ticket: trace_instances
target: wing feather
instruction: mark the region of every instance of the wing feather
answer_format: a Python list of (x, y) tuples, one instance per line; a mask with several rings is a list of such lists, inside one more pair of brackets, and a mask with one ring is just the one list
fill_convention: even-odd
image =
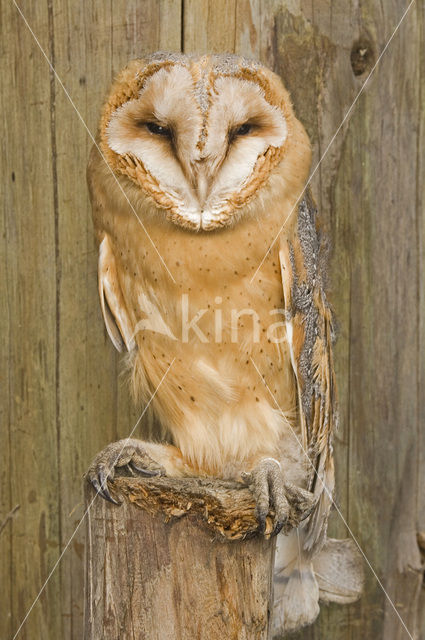
[(288, 339), (297, 388), (303, 447), (310, 460), (309, 487), (316, 497), (316, 506), (305, 527), (304, 547), (307, 551), (315, 549), (324, 541), (334, 485), (334, 471), (332, 445), (332, 435), (337, 423), (337, 414), (332, 349), (333, 337), (332, 314), (324, 289), (324, 272), (320, 234), (317, 228), (316, 215), (317, 211), (311, 195), (308, 191), (298, 207), (297, 227), (292, 236), (283, 239), (280, 251), (280, 258)]
[(118, 351), (123, 351), (124, 347), (129, 351), (134, 348), (135, 344), (132, 329), (118, 277), (117, 268), (109, 237), (105, 234), (99, 246), (98, 275), (98, 284), (101, 308), (107, 331), (111, 340)]

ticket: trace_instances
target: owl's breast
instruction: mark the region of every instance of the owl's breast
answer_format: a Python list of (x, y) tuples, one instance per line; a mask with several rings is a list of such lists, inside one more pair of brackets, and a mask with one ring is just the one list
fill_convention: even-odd
[(273, 250), (255, 274), (276, 230), (277, 223), (264, 230), (256, 222), (252, 220), (233, 229), (227, 229), (220, 233), (202, 234), (189, 233), (171, 226), (166, 233), (151, 233), (158, 253), (137, 225), (117, 242), (120, 248), (117, 257), (121, 264), (120, 272), (121, 284), (134, 327), (138, 344), (143, 343), (144, 351), (163, 353), (184, 359), (193, 377), (197, 369), (197, 362), (202, 361), (225, 377), (232, 377), (236, 386), (245, 385), (251, 389), (261, 383), (252, 361), (263, 371), (273, 390), (290, 385), (292, 395), (293, 377), (287, 345), (283, 309), (282, 282), (277, 249)]
[(116, 228), (113, 240), (121, 286), (133, 324), (146, 327), (148, 319), (152, 332), (155, 328), (164, 335), (174, 336), (176, 340), (200, 349), (204, 345), (232, 344), (242, 352), (261, 344), (263, 348), (269, 344), (275, 345), (284, 342), (283, 301), (282, 281), (277, 247), (262, 261), (281, 221), (270, 219), (267, 227), (251, 219), (218, 233), (193, 233), (182, 230), (173, 225), (148, 227), (149, 237), (135, 220), (130, 218), (125, 228)]
[[(287, 341), (283, 310), (283, 293), (277, 249), (272, 251), (255, 275), (274, 229), (266, 234), (252, 221), (234, 229), (212, 234), (193, 234), (173, 229), (151, 235), (155, 248), (138, 225), (131, 223), (124, 231), (117, 228), (111, 239), (121, 291), (136, 345), (134, 377), (137, 394), (147, 398), (157, 389), (153, 405), (162, 424), (166, 426), (190, 463), (207, 472), (218, 473), (222, 466), (235, 460), (246, 463), (262, 455), (278, 455), (279, 443), (290, 419), (296, 421), (296, 388)], [(160, 384), (166, 371), (166, 380)]]

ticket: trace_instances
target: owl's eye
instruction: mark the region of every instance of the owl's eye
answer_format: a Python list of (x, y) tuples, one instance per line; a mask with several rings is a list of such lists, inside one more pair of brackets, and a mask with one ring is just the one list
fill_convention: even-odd
[(242, 136), (246, 135), (250, 133), (252, 129), (252, 125), (248, 123), (245, 123), (241, 125), (234, 131), (234, 136)]
[(171, 137), (171, 130), (168, 128), (160, 125), (154, 122), (147, 122), (146, 124), (146, 128), (147, 128), (149, 132), (155, 135), (166, 137)]
[(237, 126), (237, 127), (230, 130), (228, 134), (229, 141), (230, 145), (237, 137), (241, 136), (245, 136), (252, 132), (254, 126), (247, 122), (241, 125)]

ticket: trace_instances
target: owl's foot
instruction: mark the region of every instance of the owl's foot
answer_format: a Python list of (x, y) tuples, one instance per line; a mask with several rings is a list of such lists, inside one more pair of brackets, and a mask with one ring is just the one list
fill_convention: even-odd
[[(295, 527), (310, 514), (314, 506), (314, 502), (312, 494), (291, 484), (285, 482), (284, 476), (279, 462), (272, 458), (265, 458), (249, 473), (242, 473), (243, 481), (249, 486), (255, 498), (257, 519), (259, 523), (259, 533), (277, 535), (283, 528), (286, 533)], [(270, 511), (274, 513), (272, 519), (272, 531), (269, 530), (268, 523)]]
[(142, 476), (149, 477), (165, 475), (165, 469), (151, 458), (148, 454), (144, 446), (144, 442), (134, 439), (125, 439), (109, 444), (106, 448), (96, 455), (86, 474), (86, 478), (92, 485), (98, 494), (107, 500), (115, 504), (120, 505), (119, 501), (112, 497), (108, 487), (107, 481), (113, 481), (116, 468), (127, 466), (132, 471)]

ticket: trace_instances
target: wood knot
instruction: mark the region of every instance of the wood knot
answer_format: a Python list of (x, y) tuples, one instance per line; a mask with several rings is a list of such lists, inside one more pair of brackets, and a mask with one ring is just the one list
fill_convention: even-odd
[(373, 49), (370, 41), (362, 37), (353, 44), (350, 56), (352, 70), (355, 76), (359, 76), (370, 70), (372, 68), (374, 57)]

